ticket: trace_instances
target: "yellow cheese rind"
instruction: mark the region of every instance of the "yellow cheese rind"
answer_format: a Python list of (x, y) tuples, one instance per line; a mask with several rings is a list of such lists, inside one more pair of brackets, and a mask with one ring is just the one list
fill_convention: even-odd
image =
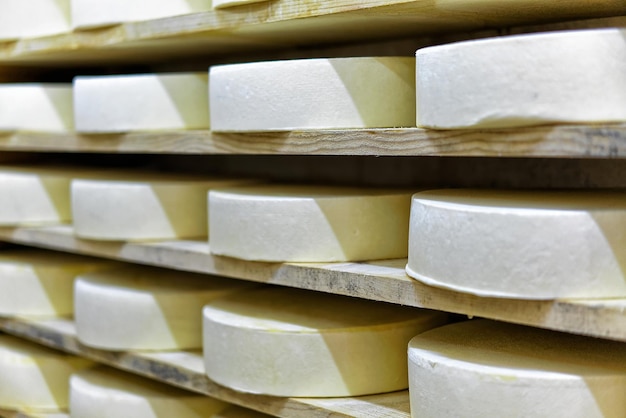
[(476, 320), (446, 326), (420, 334), (410, 341), (408, 352), (411, 411), (413, 418), (445, 417), (466, 418), (499, 417), (610, 418), (626, 416), (626, 404), (622, 396), (626, 388), (626, 354), (621, 343), (484, 320)]
[(6, 335), (0, 335), (0, 408), (28, 410), (56, 410), (67, 408), (69, 399), (68, 382), (71, 374), (77, 371), (92, 365), (91, 361), (56, 351)]
[(211, 129), (218, 131), (246, 131), (312, 129), (395, 127), (415, 126), (415, 60), (410, 57), (365, 57), (355, 58), (313, 59), (247, 63), (212, 67), (210, 72)]
[(74, 280), (77, 274), (108, 268), (115, 265), (106, 261), (66, 254), (33, 249), (8, 249), (0, 252), (0, 316), (58, 316), (71, 315), (74, 309), (73, 292)]
[(59, 34), (70, 30), (70, 0), (2, 0), (0, 3), (0, 41), (7, 40), (16, 40), (22, 38), (29, 38)]
[(146, 267), (127, 267), (121, 269), (83, 274), (78, 277), (75, 284), (75, 318), (77, 337), (83, 344), (92, 347), (114, 350), (174, 350), (200, 348), (202, 339), (202, 307), (212, 299), (245, 289), (254, 285), (246, 282)]
[(453, 190), (440, 190), (414, 194), (411, 212), (407, 274), (427, 284), (482, 296), (532, 299), (626, 297), (626, 275), (620, 267), (626, 265), (626, 255), (621, 249), (626, 247), (626, 193), (616, 192)]
[[(0, 85), (0, 131), (6, 131), (65, 132), (72, 132), (74, 128), (72, 88), (71, 84), (61, 83), (8, 83)], [(0, 17), (2, 14), (0, 5)]]
[(445, 323), (447, 318), (445, 314), (332, 295), (287, 288), (263, 288), (211, 301), (204, 309), (204, 356), (207, 376), (213, 381), (239, 391), (277, 396), (320, 397), (355, 396), (399, 390), (407, 387), (406, 345), (415, 334)]
[(416, 54), (417, 126), (437, 129), (513, 127), (551, 123), (589, 123), (626, 121), (626, 29), (609, 28), (519, 35), (463, 42), (420, 49)]
[(209, 240), (212, 253), (250, 260), (274, 261), (313, 262), (349, 261), (406, 257), (410, 192), (396, 190), (331, 187), (296, 186), (251, 186), (209, 192)]
[(94, 133), (197, 129), (209, 129), (208, 92), (208, 73), (172, 73), (170, 74), (149, 74), (102, 76), (82, 76), (74, 78), (74, 112), (77, 132)]
[(70, 409), (73, 416), (84, 418), (157, 418), (161, 417), (190, 418), (211, 418), (227, 407), (227, 403), (205, 396), (186, 391), (148, 379), (104, 367), (99, 367), (75, 373), (70, 379)]

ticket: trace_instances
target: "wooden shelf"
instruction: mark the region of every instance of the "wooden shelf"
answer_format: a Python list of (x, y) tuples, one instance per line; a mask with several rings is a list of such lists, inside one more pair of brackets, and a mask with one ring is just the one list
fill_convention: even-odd
[(69, 414), (59, 412), (55, 413), (49, 412), (45, 413), (41, 412), (29, 412), (0, 409), (0, 418), (69, 418)]
[(390, 417), (406, 418), (410, 417), (408, 390), (386, 394), (348, 398), (281, 398), (240, 393), (218, 385), (206, 378), (201, 351), (165, 352), (118, 352), (93, 349), (83, 345), (77, 340), (74, 324), (70, 319), (49, 319), (43, 320), (21, 319), (0, 319), (0, 330), (44, 345), (88, 358), (104, 364), (145, 376), (149, 378), (273, 415), (281, 417), (305, 418), (350, 417)]
[(622, 0), (578, 0), (565, 3), (539, 0), (522, 0), (508, 1), (504, 6), (500, 0), (440, 0), (436, 2), (421, 0), (336, 0), (323, 2), (304, 0), (272, 0), (250, 5), (141, 22), (130, 23), (39, 38), (0, 42), (0, 62), (16, 65), (82, 65), (109, 64), (114, 62), (135, 63), (170, 60), (177, 57), (187, 57), (237, 51), (251, 51), (308, 44), (385, 38), (432, 33), (483, 29), (516, 25), (622, 15), (626, 14), (626, 6)]
[(153, 243), (126, 243), (83, 240), (74, 238), (71, 226), (51, 226), (31, 228), (0, 228), (0, 240), (52, 249), (174, 269), (215, 275), (264, 283), (301, 288), (405, 305), (493, 319), (626, 342), (626, 299), (536, 301), (479, 297), (427, 286), (408, 277), (403, 270), (407, 259), (386, 260), (363, 263), (267, 263), (246, 261), (211, 255), (208, 243), (200, 241), (176, 241)]
[(417, 128), (397, 129), (362, 129), (240, 133), (217, 133), (206, 131), (186, 131), (155, 133), (138, 133), (95, 135), (21, 133), (0, 133), (0, 150), (13, 151), (132, 153), (205, 154), (344, 155), (407, 156), (473, 156), (496, 157), (563, 157), (626, 158), (626, 124), (602, 124), (598, 125), (556, 125), (511, 129), (435, 131)]

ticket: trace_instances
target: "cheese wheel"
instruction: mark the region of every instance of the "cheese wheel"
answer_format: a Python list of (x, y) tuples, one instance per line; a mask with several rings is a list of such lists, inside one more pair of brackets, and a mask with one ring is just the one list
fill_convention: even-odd
[(626, 275), (622, 269), (626, 262), (626, 255), (622, 249), (626, 247), (626, 193), (591, 191), (586, 192), (463, 190), (441, 190), (414, 194), (411, 212), (407, 274), (427, 284), (482, 296), (533, 299), (626, 297)]
[(212, 0), (212, 6), (216, 9), (225, 8), (243, 5), (255, 3), (264, 2), (268, 0)]
[(211, 129), (218, 131), (235, 131), (395, 127), (415, 125), (415, 59), (408, 57), (364, 57), (359, 58), (310, 59), (247, 63), (211, 67), (210, 72)]
[(220, 411), (227, 407), (227, 403), (202, 395), (197, 394), (141, 377), (104, 367), (92, 368), (72, 375), (70, 382), (70, 409), (72, 417), (85, 418), (215, 418)]
[(83, 76), (74, 78), (74, 112), (77, 131), (89, 133), (166, 130), (209, 129), (207, 73), (173, 73), (171, 74), (152, 74), (101, 76)]
[(550, 123), (616, 122), (626, 120), (626, 30), (613, 28), (531, 34), (462, 42), (420, 49), (416, 54), (417, 125), (422, 127), (444, 129), (475, 127), (479, 128), (512, 127)]
[(210, 188), (229, 186), (250, 182), (249, 180), (208, 178), (180, 175), (168, 175), (156, 173), (120, 173), (107, 179), (77, 179), (72, 182), (71, 189), (74, 233), (81, 238), (104, 240), (156, 240), (201, 237), (207, 237), (207, 193)]
[(222, 190), (210, 190), (209, 195), (209, 211), (210, 247), (212, 253), (251, 260), (272, 261), (315, 262), (349, 261), (405, 257), (407, 253), (408, 226), (410, 195), (407, 191), (338, 187), (291, 186), (260, 185)]
[(147, 20), (205, 11), (210, 9), (210, 0), (151, 0), (148, 8), (144, 0), (109, 0), (105, 1), (93, 0), (72, 0), (71, 7), (72, 27), (77, 28), (90, 28), (111, 25), (126, 22)]
[(32, 249), (8, 249), (0, 252), (0, 316), (58, 316), (71, 315), (73, 311), (73, 289), (75, 276), (81, 273), (103, 269), (115, 265), (107, 261), (48, 251)]
[(77, 337), (85, 345), (98, 348), (114, 350), (174, 350), (200, 348), (202, 341), (202, 307), (212, 299), (254, 286), (252, 283), (147, 267), (132, 266), (115, 270), (82, 274), (77, 279), (75, 285), (75, 318)]
[(217, 383), (239, 391), (279, 396), (318, 397), (355, 396), (399, 390), (407, 387), (406, 345), (415, 334), (442, 324), (447, 320), (447, 314), (334, 295), (289, 288), (262, 288), (215, 300), (204, 307), (204, 356), (207, 376)]
[[(52, 35), (70, 31), (70, 0), (2, 0), (0, 3), (0, 41)], [(4, 113), (6, 109), (0, 105), (2, 109), (0, 113)]]
[[(28, 131), (51, 132), (70, 132), (74, 129), (72, 88), (71, 84), (59, 83), (7, 83), (0, 86), (0, 131)], [(2, 13), (3, 0), (0, 4), (0, 22), (5, 17)], [(17, 0), (28, 5), (29, 10), (37, 8), (22, 0)], [(2, 24), (0, 23), (0, 31), (2, 30)]]
[(411, 340), (408, 348), (411, 416), (415, 418), (480, 418), (487, 417), (616, 418), (626, 416), (626, 403), (623, 396), (626, 390), (626, 352), (622, 343), (567, 334), (484, 320), (476, 320), (446, 326), (420, 334)]
[(68, 404), (68, 381), (72, 373), (92, 365), (90, 361), (56, 351), (6, 335), (0, 335), (0, 408), (30, 410), (56, 410), (66, 408)]

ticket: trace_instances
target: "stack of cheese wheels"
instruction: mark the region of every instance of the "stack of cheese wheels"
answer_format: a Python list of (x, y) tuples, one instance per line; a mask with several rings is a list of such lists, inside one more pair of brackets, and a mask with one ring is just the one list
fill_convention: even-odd
[(334, 295), (295, 289), (277, 287), (256, 289), (212, 301), (203, 309), (204, 325), (204, 356), (207, 376), (217, 383), (239, 391), (279, 396), (318, 397), (356, 396), (400, 390), (407, 387), (407, 371), (406, 348), (409, 340), (417, 334), (447, 322), (447, 314)]
[(106, 177), (74, 180), (71, 185), (74, 232), (78, 237), (101, 240), (150, 240), (207, 237), (207, 192), (213, 188), (250, 183), (250, 179), (216, 178), (148, 172), (116, 172)]
[(210, 0), (152, 0), (148, 8), (143, 0), (108, 0), (104, 2), (96, 0), (71, 0), (71, 9), (72, 27), (77, 28), (90, 28), (115, 24), (126, 22), (147, 20), (185, 14), (205, 11), (210, 9)]
[(131, 266), (120, 269), (82, 274), (77, 278), (75, 286), (75, 320), (78, 339), (86, 345), (98, 348), (117, 350), (173, 350), (199, 348), (202, 343), (202, 307), (213, 299), (246, 289), (255, 285), (247, 282), (146, 267)]
[(212, 190), (209, 194), (209, 224), (211, 253), (245, 259), (267, 261), (316, 262), (349, 261), (406, 257), (407, 252), (408, 224), (410, 205), (410, 192), (397, 190), (334, 187), (258, 185), (227, 190)]
[(262, 62), (217, 66), (210, 69), (210, 92), (211, 124), (213, 130), (232, 131), (286, 130), (295, 129), (397, 127), (415, 125), (415, 60), (411, 57), (364, 57), (358, 58), (313, 59)]
[[(0, 85), (0, 131), (30, 131), (58, 133), (71, 132), (74, 128), (72, 86), (65, 83), (6, 83)], [(29, 10), (37, 8), (29, 3), (22, 2)], [(2, 6), (3, 2), (0, 2), (0, 21), (2, 21)], [(3, 26), (0, 22), (0, 31)]]
[[(135, 131), (202, 129), (209, 129), (208, 90), (208, 75), (204, 73), (172, 73), (170, 74), (147, 74), (104, 76), (79, 76), (74, 79), (74, 110), (76, 130), (85, 133), (109, 133)], [(109, 4), (101, 2), (94, 2), (101, 4)], [(127, 7), (127, 2), (122, 3)]]
[[(0, 3), (0, 40), (16, 40), (22, 38), (26, 38), (52, 35), (70, 31), (70, 17), (69, 6), (70, 0), (31, 0), (27, 1), (19, 0), (2, 0)], [(10, 109), (0, 106), (2, 113)]]
[(94, 363), (87, 360), (59, 352), (6, 335), (0, 335), (0, 408), (11, 409), (40, 410), (57, 410), (67, 408), (68, 404), (69, 386), (68, 381), (72, 373), (90, 366)]
[(427, 284), (482, 296), (533, 299), (618, 297), (626, 297), (626, 273), (622, 270), (626, 262), (626, 254), (623, 250), (626, 246), (626, 192), (454, 190), (439, 190), (417, 193), (413, 198), (410, 225), (409, 254), (406, 271), (411, 276)]
[(609, 122), (626, 121), (626, 29), (610, 28), (521, 35), (464, 42), (421, 49), (416, 52), (417, 125), (425, 127), (444, 129), (472, 127), (509, 127), (560, 122)]
[(0, 252), (0, 316), (56, 316), (71, 315), (74, 309), (73, 298), (73, 288), (76, 275), (87, 272), (109, 268), (115, 265), (107, 261), (48, 251), (33, 249), (8, 249)]
[(70, 411), (72, 417), (85, 418), (217, 418), (222, 410), (228, 407), (227, 403), (203, 395), (197, 394), (127, 373), (104, 367), (99, 367), (81, 371), (73, 375), (70, 380)]
[(420, 334), (410, 341), (408, 353), (409, 361), (411, 413), (413, 418), (446, 417), (463, 418), (508, 417), (616, 418), (626, 416), (626, 404), (623, 397), (626, 390), (626, 351), (621, 343), (484, 320), (476, 320), (446, 326)]

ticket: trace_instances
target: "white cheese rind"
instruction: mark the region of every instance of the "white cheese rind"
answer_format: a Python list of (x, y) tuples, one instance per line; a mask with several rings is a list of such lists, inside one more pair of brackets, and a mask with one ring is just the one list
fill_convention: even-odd
[(66, 408), (68, 404), (68, 381), (72, 373), (92, 365), (90, 361), (56, 351), (6, 335), (0, 335), (0, 408), (30, 410), (40, 410), (45, 409), (56, 410)]
[(406, 257), (407, 252), (408, 222), (410, 203), (410, 192), (394, 190), (300, 186), (252, 186), (226, 190), (213, 190), (209, 192), (209, 240), (212, 253), (251, 260), (272, 261), (314, 262), (349, 261)]
[(104, 269), (114, 264), (106, 261), (66, 254), (32, 249), (9, 249), (0, 252), (0, 316), (61, 316), (70, 315), (74, 312), (73, 289), (75, 276), (82, 273)]
[(499, 417), (609, 418), (626, 416), (626, 404), (622, 396), (626, 388), (626, 354), (621, 343), (490, 321), (480, 320), (449, 325), (420, 334), (410, 341), (408, 352), (411, 412), (413, 418), (445, 417), (466, 418)]
[[(0, 131), (72, 132), (74, 128), (72, 86), (64, 83), (9, 83), (0, 85)], [(0, 22), (2, 19), (2, 12), (0, 7)], [(35, 7), (29, 5), (29, 9)]]
[(407, 387), (406, 345), (415, 334), (445, 323), (447, 318), (445, 314), (320, 293), (288, 288), (265, 288), (246, 292), (213, 301), (204, 308), (204, 359), (208, 377), (221, 385), (240, 391), (278, 396), (317, 397), (354, 396), (399, 390)]
[(626, 265), (626, 255), (622, 249), (626, 247), (626, 193), (593, 191), (582, 192), (443, 190), (414, 194), (411, 212), (407, 274), (427, 284), (482, 296), (533, 299), (626, 297), (626, 276), (621, 266)]
[(188, 418), (209, 418), (216, 417), (219, 412), (229, 405), (225, 402), (156, 382), (152, 380), (107, 368), (100, 367), (82, 371), (73, 375), (70, 381), (70, 410), (73, 417), (88, 418), (154, 418), (165, 417)]
[(231, 186), (250, 181), (233, 179), (203, 179), (187, 176), (168, 176), (147, 174), (140, 177), (137, 173), (128, 173), (126, 178), (96, 179), (79, 179), (72, 182), (71, 191), (74, 231), (77, 236), (88, 239), (107, 240), (127, 240), (131, 241), (201, 237), (206, 237), (208, 232), (207, 195), (210, 188)]
[(0, 3), (0, 40), (16, 40), (22, 38), (28, 38), (58, 34), (70, 31), (70, 0), (2, 0)]
[(474, 127), (510, 127), (551, 123), (613, 122), (626, 120), (626, 30), (613, 28), (520, 35), (457, 43), (420, 49), (416, 54), (417, 125), (422, 127), (444, 129)]
[(152, 74), (76, 77), (74, 81), (74, 110), (76, 130), (80, 132), (91, 133), (168, 130), (201, 129), (209, 129), (208, 90), (208, 75), (204, 73), (173, 73), (169, 74)]
[(75, 288), (75, 318), (77, 338), (87, 346), (113, 350), (174, 350), (198, 348), (202, 345), (202, 307), (211, 300), (253, 286), (251, 283), (146, 267), (128, 267), (123, 269), (83, 274), (76, 279)]
[(105, 1), (93, 0), (72, 0), (71, 7), (72, 28), (90, 28), (127, 22), (149, 20), (210, 10), (210, 0), (151, 0), (149, 6), (142, 0), (109, 0)]
[(410, 57), (366, 57), (358, 58), (313, 59), (250, 63), (219, 66), (210, 68), (210, 87), (211, 129), (218, 131), (236, 131), (390, 127), (415, 126), (415, 60)]

